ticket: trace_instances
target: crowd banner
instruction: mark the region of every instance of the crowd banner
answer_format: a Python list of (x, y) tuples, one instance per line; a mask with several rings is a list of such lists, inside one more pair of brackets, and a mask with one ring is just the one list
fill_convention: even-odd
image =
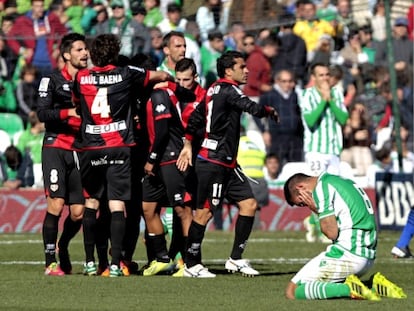
[[(35, 189), (24, 189), (12, 190), (0, 189), (0, 233), (41, 233), (43, 220), (45, 216), (47, 205), (43, 190)], [(303, 225), (303, 220), (311, 213), (306, 207), (293, 207), (288, 205), (284, 199), (283, 190), (277, 189), (275, 190), (270, 190), (269, 204), (261, 209), (260, 214), (260, 230), (273, 231), (297, 231), (304, 230)], [(224, 205), (222, 213), (223, 215), (223, 230), (234, 230), (235, 224), (237, 219), (238, 211), (237, 207), (233, 205)], [(68, 208), (65, 207), (59, 222), (59, 230), (61, 231), (63, 227), (63, 223), (68, 213)], [(373, 203), (375, 209), (375, 193), (374, 189), (365, 189), (369, 197)], [(214, 230), (214, 222), (210, 221), (207, 228), (209, 230)], [(144, 223), (142, 220), (140, 226), (141, 231), (144, 230)], [(399, 221), (398, 224), (404, 225), (404, 221)], [(404, 216), (409, 212), (405, 211)]]
[(401, 173), (386, 173), (382, 172), (376, 174), (375, 191), (376, 195), (378, 224), (380, 229), (400, 230), (405, 226), (409, 212), (414, 206), (413, 174)]

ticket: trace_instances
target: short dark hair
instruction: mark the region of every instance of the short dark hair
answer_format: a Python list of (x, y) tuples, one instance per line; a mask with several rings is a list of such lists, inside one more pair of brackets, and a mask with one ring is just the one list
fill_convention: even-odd
[(223, 40), (224, 36), (223, 35), (220, 31), (216, 30), (215, 30), (208, 32), (208, 40), (211, 41), (215, 39), (218, 39)]
[(309, 74), (314, 74), (315, 72), (315, 68), (318, 67), (324, 67), (329, 69), (329, 65), (328, 65), (325, 63), (319, 62), (315, 62), (317, 63), (313, 63), (311, 66), (309, 72), (311, 73)]
[(118, 61), (118, 57), (121, 46), (120, 40), (118, 36), (113, 34), (101, 34), (96, 37), (92, 42), (90, 51), (90, 55), (92, 63), (96, 66), (101, 67), (111, 64), (115, 65)]
[(175, 31), (170, 31), (170, 32), (166, 34), (163, 38), (163, 47), (168, 47), (170, 43), (171, 39), (171, 37), (176, 36), (180, 37), (184, 39), (185, 39), (183, 32)]
[(297, 173), (288, 178), (284, 185), (284, 193), (285, 199), (288, 204), (292, 206), (296, 205), (295, 204), (292, 200), (292, 193), (296, 191), (295, 186), (300, 182), (304, 181), (309, 178), (311, 177), (311, 176), (301, 173)]
[(236, 63), (236, 59), (239, 58), (244, 58), (242, 53), (241, 53), (237, 51), (228, 51), (224, 53), (217, 59), (217, 71), (218, 77), (223, 78), (224, 78), (225, 74), (225, 70), (229, 68), (233, 68), (233, 67)]
[(187, 58), (183, 58), (176, 63), (175, 70), (177, 72), (182, 72), (187, 70), (190, 69), (193, 75), (195, 75), (197, 74), (197, 70), (196, 65), (193, 59)]
[(65, 56), (64, 58), (64, 53), (69, 53), (73, 46), (73, 43), (77, 41), (81, 41), (85, 42), (86, 39), (84, 35), (77, 33), (70, 33), (68, 34), (67, 34), (62, 38), (60, 46), (60, 54), (63, 60), (66, 61)]

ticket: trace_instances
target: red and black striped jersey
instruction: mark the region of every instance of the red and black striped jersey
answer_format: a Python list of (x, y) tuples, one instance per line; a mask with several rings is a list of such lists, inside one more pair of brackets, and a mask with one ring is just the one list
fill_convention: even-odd
[(85, 149), (98, 149), (112, 147), (130, 146), (135, 145), (133, 131), (132, 111), (131, 106), (132, 102), (131, 97), (136, 90), (147, 86), (149, 75), (149, 71), (141, 68), (131, 66), (119, 67), (111, 65), (103, 67), (96, 67), (80, 70), (77, 74), (73, 89), (73, 95), (75, 103), (79, 103), (80, 107), (82, 120), (81, 129), (82, 147)]
[(40, 82), (38, 90), (39, 97), (37, 109), (37, 113), (40, 121), (45, 123), (46, 130), (43, 143), (44, 147), (51, 147), (69, 150), (75, 150), (80, 149), (78, 135), (81, 122), (80, 118), (72, 117), (68, 117), (68, 111), (75, 107), (72, 101), (72, 93), (73, 81), (65, 66), (61, 71), (56, 71), (47, 76), (43, 77)]
[(263, 117), (268, 114), (265, 107), (249, 99), (242, 91), (236, 82), (224, 79), (220, 79), (208, 88), (204, 103), (200, 104), (190, 118), (186, 131), (186, 137), (191, 140), (197, 133), (201, 127), (205, 127), (204, 139), (198, 155), (203, 158), (214, 163), (228, 167), (236, 167), (236, 163), (240, 134), (240, 120), (242, 112), (247, 112), (257, 117)]
[(183, 146), (184, 133), (184, 129), (181, 117), (181, 113), (178, 99), (172, 90), (168, 88), (160, 88), (154, 90), (150, 98), (147, 103), (147, 122), (150, 145), (148, 159), (146, 160), (150, 163), (162, 165), (172, 163), (176, 161)]

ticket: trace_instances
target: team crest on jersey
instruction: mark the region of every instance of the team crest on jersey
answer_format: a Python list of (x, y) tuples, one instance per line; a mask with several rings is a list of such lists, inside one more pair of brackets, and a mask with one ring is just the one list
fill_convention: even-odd
[(56, 192), (58, 190), (59, 186), (56, 184), (52, 184), (50, 187), (51, 191)]
[(70, 91), (70, 86), (67, 84), (63, 84), (62, 87), (63, 90), (66, 91)]
[(160, 104), (156, 106), (155, 111), (159, 113), (160, 113), (166, 110), (166, 109), (165, 105), (161, 104)]
[(46, 77), (43, 77), (40, 82), (39, 85), (38, 91), (41, 92), (45, 92), (47, 91), (49, 82), (50, 82), (50, 78)]
[(218, 206), (218, 205), (220, 201), (219, 199), (212, 199), (211, 202), (213, 206)]

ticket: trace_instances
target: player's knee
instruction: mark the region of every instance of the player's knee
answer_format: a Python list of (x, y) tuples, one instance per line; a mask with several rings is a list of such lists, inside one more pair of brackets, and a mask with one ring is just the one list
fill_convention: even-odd
[(256, 200), (253, 198), (249, 198), (251, 199), (244, 200), (240, 202), (239, 203), (240, 215), (249, 216), (254, 216), (257, 209), (258, 209), (258, 205)]
[(47, 209), (48, 213), (52, 214), (56, 216), (60, 216), (64, 206), (64, 199), (60, 198), (50, 198), (49, 196), (47, 200), (48, 204)]
[(84, 208), (84, 206), (80, 204), (75, 204), (70, 206), (70, 216), (73, 221), (78, 221), (82, 220), (83, 216)]

